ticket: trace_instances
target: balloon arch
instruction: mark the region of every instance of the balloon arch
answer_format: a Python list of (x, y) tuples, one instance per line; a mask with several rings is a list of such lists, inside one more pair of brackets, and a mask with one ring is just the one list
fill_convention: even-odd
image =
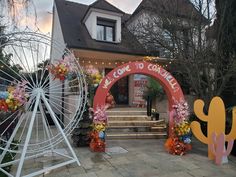
[(104, 77), (99, 86), (95, 94), (93, 106), (94, 110), (98, 107), (105, 105), (105, 101), (107, 93), (108, 93), (111, 88), (116, 82), (122, 78), (132, 74), (141, 74), (146, 75), (152, 77), (158, 81), (162, 86), (164, 89), (168, 99), (169, 121), (169, 136), (171, 137), (173, 133), (174, 123), (174, 114), (172, 114), (174, 110), (173, 106), (174, 106), (176, 102), (179, 102), (184, 100), (184, 96), (182, 90), (180, 86), (174, 77), (167, 71), (161, 67), (151, 63), (142, 61), (140, 62), (133, 62), (127, 63), (116, 68), (110, 72)]

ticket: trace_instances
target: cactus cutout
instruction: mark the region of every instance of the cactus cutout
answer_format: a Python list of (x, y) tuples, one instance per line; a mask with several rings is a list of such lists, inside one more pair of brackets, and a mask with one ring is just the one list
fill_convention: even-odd
[[(211, 151), (209, 147), (209, 144), (213, 144), (213, 141), (211, 137), (210, 137), (214, 132), (219, 135), (220, 133), (225, 132), (226, 121), (226, 117), (225, 108), (223, 100), (219, 97), (214, 97), (211, 101), (210, 105), (209, 106), (208, 115), (206, 115), (203, 111), (204, 106), (204, 102), (203, 101), (199, 99), (194, 102), (194, 111), (197, 117), (203, 121), (207, 122), (207, 136), (205, 136), (202, 132), (200, 123), (197, 121), (193, 121), (191, 124), (191, 129), (196, 138), (202, 142), (206, 144), (208, 144), (208, 158), (210, 159), (214, 159), (214, 155)], [(232, 125), (231, 132), (227, 135), (225, 135), (226, 142), (227, 141), (228, 141), (236, 139), (236, 109), (234, 109), (232, 115)]]
[[(221, 165), (221, 164), (225, 163), (224, 161), (224, 157), (226, 160), (228, 155), (229, 155), (233, 147), (233, 145), (234, 141), (232, 140), (228, 141), (227, 151), (225, 148), (225, 135), (224, 133), (220, 133), (218, 137), (217, 138), (217, 134), (214, 132), (212, 135), (212, 139), (213, 143), (209, 145), (212, 153), (215, 155), (215, 162), (217, 165)], [(229, 161), (227, 159), (226, 163)]]

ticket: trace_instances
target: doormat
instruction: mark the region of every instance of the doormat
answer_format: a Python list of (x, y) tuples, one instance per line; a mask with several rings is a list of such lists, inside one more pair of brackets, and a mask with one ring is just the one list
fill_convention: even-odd
[(117, 147), (119, 146), (116, 147), (106, 148), (105, 151), (106, 154), (110, 155), (123, 154), (129, 152), (127, 150), (121, 147)]

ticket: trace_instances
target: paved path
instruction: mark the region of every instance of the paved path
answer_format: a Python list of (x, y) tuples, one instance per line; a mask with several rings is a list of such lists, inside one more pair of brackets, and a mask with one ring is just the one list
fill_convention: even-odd
[(163, 146), (164, 144), (164, 140), (111, 140), (107, 142), (108, 147), (121, 147), (121, 153), (93, 153), (87, 148), (74, 148), (82, 164), (82, 166), (71, 165), (60, 169), (55, 170), (44, 176), (49, 177), (214, 177), (236, 177), (236, 157), (230, 156), (229, 159), (229, 163), (221, 166), (217, 166), (207, 158), (207, 147), (196, 141), (193, 144), (193, 150), (184, 156), (174, 156), (166, 153)]

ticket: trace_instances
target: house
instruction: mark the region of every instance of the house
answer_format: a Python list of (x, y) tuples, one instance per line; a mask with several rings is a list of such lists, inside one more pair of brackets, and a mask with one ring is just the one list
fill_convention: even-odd
[[(105, 75), (114, 68), (124, 63), (131, 61), (139, 61), (145, 60), (147, 55), (166, 57), (171, 57), (170, 52), (163, 48), (159, 40), (158, 42), (150, 40), (148, 42), (138, 38), (137, 32), (132, 29), (137, 26), (137, 25), (140, 20), (145, 23), (148, 19), (154, 20), (159, 18), (164, 14), (160, 12), (167, 12), (166, 14), (174, 16), (177, 14), (178, 20), (183, 26), (190, 16), (194, 19), (202, 19), (202, 17), (188, 0), (177, 0), (169, 2), (161, 0), (143, 0), (132, 15), (123, 12), (105, 0), (98, 0), (90, 5), (81, 4), (64, 0), (55, 0), (53, 12), (53, 22), (52, 39), (64, 44), (70, 49), (79, 60), (81, 66), (84, 67), (92, 66), (98, 69), (103, 76)], [(141, 80), (145, 83), (145, 77), (138, 75), (132, 75), (118, 81), (112, 88), (111, 91), (117, 104), (128, 105), (133, 106), (137, 98), (134, 90), (135, 80)], [(162, 35), (167, 39), (168, 39), (166, 24), (160, 21), (160, 27), (156, 28), (150, 28), (150, 30), (159, 30)], [(156, 57), (159, 63), (166, 66), (170, 63), (169, 59)], [(186, 31), (180, 31), (187, 39), (189, 26), (185, 26)], [(52, 58), (57, 58), (57, 55), (52, 47)], [(153, 12), (150, 8), (152, 5), (158, 8)], [(142, 32), (143, 28), (139, 28), (139, 32)]]
[[(106, 1), (104, 0), (99, 0), (90, 5), (86, 5), (62, 0), (55, 0), (53, 11), (53, 22), (52, 39), (61, 43), (65, 43), (68, 48), (73, 51), (76, 58), (79, 58), (80, 66), (85, 67), (91, 65), (99, 69), (103, 76), (116, 67), (127, 62), (143, 60), (147, 54), (145, 49), (143, 47), (135, 38), (133, 34), (129, 32), (124, 23), (129, 19), (130, 15), (123, 12)], [(117, 104), (132, 105), (133, 99), (133, 80), (134, 76), (130, 76), (120, 80), (110, 91), (114, 93), (115, 100)], [(57, 54), (53, 50), (53, 45), (52, 47), (52, 58), (57, 58)]]

